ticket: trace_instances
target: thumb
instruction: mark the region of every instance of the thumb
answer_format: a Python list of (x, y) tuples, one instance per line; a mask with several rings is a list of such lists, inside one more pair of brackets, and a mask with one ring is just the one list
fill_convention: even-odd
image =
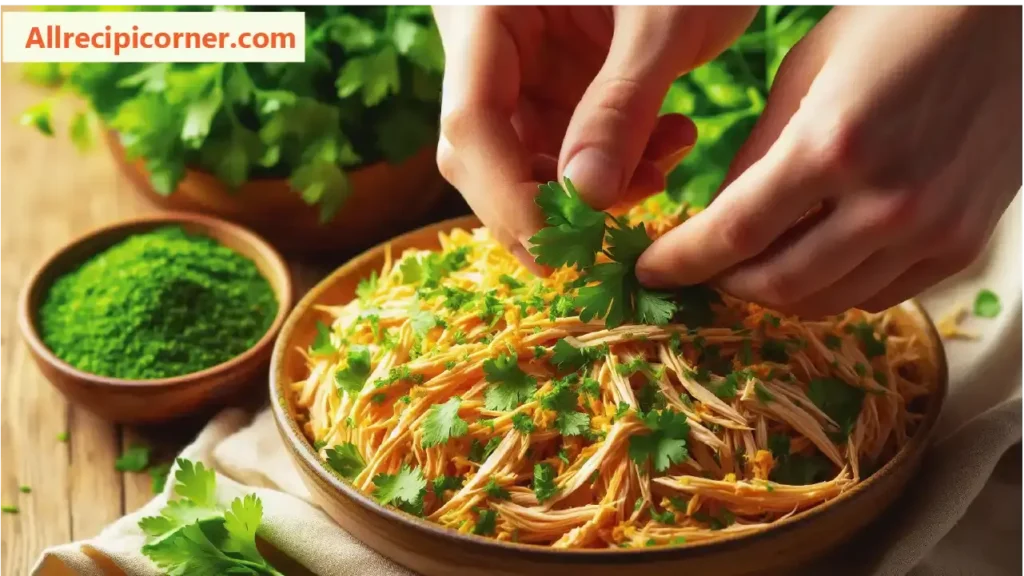
[(616, 11), (614, 33), (607, 58), (577, 106), (567, 128), (559, 160), (559, 172), (573, 181), (577, 188), (591, 206), (602, 210), (614, 205), (629, 182), (656, 124), (658, 112), (671, 83), (681, 71), (668, 55), (672, 34), (670, 23), (653, 17), (651, 13), (665, 11), (652, 9), (645, 11), (623, 8)]

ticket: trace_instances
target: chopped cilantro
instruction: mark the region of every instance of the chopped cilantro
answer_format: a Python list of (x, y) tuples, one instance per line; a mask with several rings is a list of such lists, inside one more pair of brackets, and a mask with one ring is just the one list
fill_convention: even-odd
[(384, 393), (380, 392), (372, 395), (370, 399), (373, 404), (379, 405), (385, 402), (388, 396)]
[(69, 440), (69, 433), (67, 432), (59, 432), (56, 437), (57, 441), (67, 443)]
[(654, 521), (663, 525), (674, 525), (676, 522), (675, 514), (667, 510), (660, 512), (653, 507), (652, 507), (650, 511), (651, 516)]
[(510, 494), (509, 491), (500, 485), (495, 478), (491, 478), (484, 489), (488, 496), (500, 500), (506, 500), (510, 498)]
[(742, 365), (747, 366), (753, 364), (753, 357), (752, 344), (750, 340), (743, 340), (737, 354), (739, 361)]
[(770, 339), (766, 339), (762, 344), (761, 356), (765, 361), (783, 364), (789, 362), (789, 355), (786, 350), (784, 341)]
[(524, 287), (524, 284), (520, 281), (507, 274), (501, 274), (499, 277), (499, 281), (510, 289), (513, 290)]
[(140, 472), (146, 469), (149, 464), (151, 448), (141, 445), (133, 445), (124, 451), (124, 452), (115, 462), (115, 470), (123, 472)]
[(861, 362), (857, 362), (854, 366), (854, 370), (857, 375), (861, 377), (866, 376), (867, 372), (867, 366)]
[(557, 495), (558, 489), (555, 485), (555, 470), (553, 466), (547, 463), (536, 463), (534, 469), (533, 486), (533, 490), (538, 501), (542, 503)]
[(986, 289), (981, 289), (976, 296), (973, 307), (973, 312), (975, 316), (985, 318), (993, 318), (999, 315), (1001, 311), (1001, 303), (999, 298), (993, 291)]
[(790, 440), (788, 436), (781, 434), (771, 434), (768, 440), (769, 448), (773, 455), (775, 464), (770, 475), (772, 481), (780, 484), (795, 485), (806, 485), (826, 480), (832, 465), (830, 461), (818, 452), (810, 456), (790, 453)]
[(630, 436), (629, 447), (629, 455), (637, 465), (643, 465), (649, 460), (653, 461), (654, 469), (658, 472), (665, 472), (671, 465), (680, 463), (686, 459), (688, 455), (686, 439), (689, 433), (689, 428), (685, 415), (667, 409), (662, 411), (653, 411), (642, 415), (641, 419), (648, 428), (648, 433)]
[(458, 413), (461, 403), (461, 397), (455, 396), (444, 403), (432, 405), (427, 414), (423, 425), (422, 447), (427, 448), (445, 443), (450, 439), (464, 436), (468, 431), (468, 425), (466, 421), (459, 417)]
[(587, 377), (583, 379), (583, 380), (579, 387), (580, 392), (587, 396), (594, 398), (598, 398), (600, 395), (600, 383), (595, 379)]
[(588, 366), (608, 353), (608, 348), (605, 346), (587, 346), (575, 347), (564, 339), (559, 339), (555, 344), (552, 352), (551, 362), (557, 366), (560, 370), (575, 371), (581, 368)]
[(541, 405), (546, 409), (556, 412), (555, 427), (561, 435), (568, 436), (580, 435), (589, 429), (590, 418), (587, 414), (577, 411), (578, 399), (578, 393), (572, 387), (573, 378), (567, 378), (555, 382), (552, 391), (544, 395), (541, 399)]
[(522, 434), (526, 435), (530, 434), (534, 431), (535, 427), (534, 423), (528, 414), (519, 411), (512, 416), (512, 422), (513, 428)]
[(640, 389), (636, 396), (641, 411), (647, 412), (651, 410), (660, 409), (664, 408), (667, 403), (667, 399), (658, 386), (653, 381), (647, 381)]
[(468, 456), (469, 460), (479, 464), (485, 461), (497, 447), (501, 441), (501, 437), (494, 437), (489, 440), (486, 445), (482, 444), (478, 439), (474, 438), (472, 442)]
[(496, 511), (489, 509), (479, 511), (477, 523), (474, 525), (473, 534), (485, 536), (494, 534), (496, 530)]
[(878, 356), (884, 356), (886, 353), (886, 346), (883, 340), (876, 335), (874, 326), (866, 322), (854, 324), (848, 324), (845, 328), (846, 331), (855, 335), (864, 347), (864, 353), (869, 359)]
[(350, 441), (325, 449), (326, 458), (328, 465), (339, 474), (348, 480), (352, 480), (362, 472), (366, 465), (365, 461), (355, 445)]
[(557, 457), (567, 466), (571, 464), (570, 460), (567, 453), (566, 449), (564, 447), (558, 450)]
[(774, 395), (760, 382), (756, 382), (754, 388), (755, 394), (757, 398), (761, 403), (766, 404), (774, 400)]
[(423, 499), (426, 492), (426, 481), (420, 469), (411, 467), (405, 463), (397, 474), (379, 474), (373, 477), (373, 482), (375, 489), (372, 495), (382, 504), (391, 504), (411, 514), (422, 515)]
[(830, 333), (825, 335), (824, 339), (824, 343), (827, 348), (831, 350), (837, 350), (841, 348), (842, 344), (842, 339), (838, 336), (834, 334)]
[(834, 378), (816, 378), (811, 380), (808, 391), (808, 396), (814, 404), (840, 426), (841, 433), (844, 438), (849, 435), (861, 411), (863, 400), (865, 395), (863, 390), (853, 387), (842, 381)]
[(617, 421), (626, 415), (626, 414), (631, 408), (629, 404), (625, 402), (619, 402), (617, 406), (613, 421)]
[(335, 375), (335, 382), (338, 390), (354, 395), (360, 392), (371, 372), (371, 358), (369, 348), (359, 345), (352, 345), (347, 352), (347, 363), (346, 368), (337, 371)]
[(2, 505), (0, 508), (0, 512), (7, 514), (19, 514), (20, 510), (18, 506), (14, 505)]
[(316, 326), (317, 331), (312, 344), (309, 349), (310, 355), (330, 355), (337, 351), (337, 347), (333, 343), (331, 339), (331, 331), (329, 326), (318, 320)]
[(356, 289), (356, 294), (359, 299), (365, 301), (377, 290), (378, 282), (378, 276), (376, 271), (373, 271), (369, 277), (364, 279), (360, 280)]
[(433, 491), (438, 498), (442, 497), (445, 491), (453, 491), (461, 489), (464, 483), (464, 477), (450, 476), (445, 475), (434, 478), (431, 483)]
[(490, 383), (485, 392), (485, 405), (488, 410), (501, 411), (510, 411), (528, 400), (536, 390), (536, 379), (522, 371), (518, 365), (518, 356), (513, 353), (502, 353), (495, 359), (486, 359), (483, 365), (483, 369), (486, 381)]

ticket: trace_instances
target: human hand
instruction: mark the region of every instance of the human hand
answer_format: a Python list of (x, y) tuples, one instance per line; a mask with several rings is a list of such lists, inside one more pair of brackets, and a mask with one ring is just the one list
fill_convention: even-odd
[(757, 8), (683, 7), (434, 7), (434, 12), (443, 41), (446, 57), (438, 163), (441, 172), (462, 194), (496, 239), (535, 271), (540, 271), (529, 252), (529, 239), (544, 223), (534, 202), (538, 182), (569, 176), (591, 206), (603, 209), (632, 202), (663, 189), (665, 175), (692, 145), (696, 136), (693, 124), (682, 115), (657, 115), (672, 80), (723, 51), (748, 25)]
[(984, 247), (998, 219), (1021, 187), (1021, 8), (927, 7), (837, 7), (789, 53), (778, 73), (762, 117), (732, 165), (723, 190), (708, 208), (656, 241), (640, 259), (636, 270), (641, 282), (654, 287), (685, 285), (712, 280), (732, 295), (806, 317), (834, 314), (854, 306), (874, 312), (895, 305), (969, 265)]

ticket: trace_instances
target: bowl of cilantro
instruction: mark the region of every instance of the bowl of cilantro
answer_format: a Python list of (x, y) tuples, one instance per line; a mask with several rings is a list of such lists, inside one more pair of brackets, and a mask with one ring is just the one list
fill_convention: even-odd
[[(167, 209), (205, 213), (242, 224), (262, 234), (282, 250), (304, 252), (343, 252), (364, 248), (424, 222), (450, 189), (438, 173), (434, 158), (444, 55), (429, 7), (356, 6), (260, 8), (286, 11), (303, 10), (306, 23), (306, 62), (297, 63), (130, 63), (28, 64), (22, 69), (31, 81), (54, 85), (85, 100), (87, 107), (72, 118), (67, 131), (77, 145), (103, 140), (125, 174), (148, 199)], [(58, 129), (51, 113), (59, 93), (26, 110), (21, 120), (48, 135)], [(211, 10), (215, 7), (137, 7), (141, 10)]]

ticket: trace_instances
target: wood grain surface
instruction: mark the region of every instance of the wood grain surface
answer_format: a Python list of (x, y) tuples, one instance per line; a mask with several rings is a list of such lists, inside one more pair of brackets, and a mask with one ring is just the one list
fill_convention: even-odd
[[(84, 231), (128, 217), (157, 212), (116, 169), (114, 160), (99, 141), (93, 150), (81, 154), (66, 136), (68, 123), (80, 103), (66, 98), (57, 106), (54, 121), (55, 137), (49, 138), (17, 122), (23, 110), (51, 95), (54, 91), (26, 84), (17, 65), (0, 65), (2, 146), (0, 150), (0, 257), (0, 308), (3, 314), (0, 335), (0, 415), (2, 450), (0, 497), (4, 505), (18, 505), (20, 514), (2, 514), (2, 565), (0, 573), (13, 576), (27, 574), (45, 547), (94, 536), (111, 521), (140, 507), (152, 497), (149, 475), (116, 472), (113, 462), (126, 447), (138, 443), (151, 445), (155, 462), (167, 462), (192, 439), (212, 413), (198, 414), (180, 422), (141, 428), (117, 426), (66, 402), (38, 371), (18, 331), (15, 314), (17, 298), (27, 275), (49, 254)], [(289, 261), (297, 298), (346, 259), (343, 254), (319, 261)], [(465, 204), (454, 198), (439, 209), (437, 219), (466, 212)], [(259, 405), (266, 388), (260, 385), (256, 398), (247, 397), (245, 404)], [(18, 491), (23, 484), (32, 488), (28, 495)], [(58, 435), (67, 432), (69, 442), (58, 441)]]

